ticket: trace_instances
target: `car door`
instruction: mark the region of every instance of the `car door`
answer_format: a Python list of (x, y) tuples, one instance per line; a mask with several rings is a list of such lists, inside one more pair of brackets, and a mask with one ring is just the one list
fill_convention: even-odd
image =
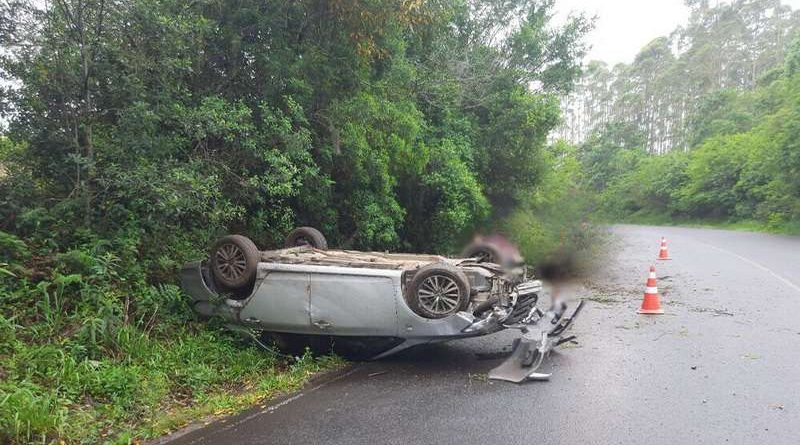
[(310, 274), (304, 271), (294, 270), (269, 270), (253, 295), (240, 312), (239, 319), (247, 324), (257, 324), (268, 330), (282, 332), (305, 333), (313, 333), (309, 311)]
[(319, 333), (333, 335), (373, 336), (397, 336), (396, 294), (399, 281), (385, 271), (341, 268), (330, 268), (330, 270), (310, 273), (311, 322)]

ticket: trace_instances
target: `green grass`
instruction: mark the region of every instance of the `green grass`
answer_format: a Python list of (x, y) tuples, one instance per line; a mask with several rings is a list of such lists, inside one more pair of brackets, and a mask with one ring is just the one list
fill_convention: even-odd
[(342, 362), (334, 357), (313, 358), (310, 354), (290, 359), (280, 358), (226, 331), (195, 322), (164, 329), (158, 333), (148, 333), (132, 326), (123, 326), (117, 333), (114, 347), (102, 351), (100, 357), (88, 357), (79, 343), (63, 335), (47, 338), (39, 337), (40, 325), (21, 327), (3, 317), (0, 321), (3, 342), (0, 393), (0, 443), (127, 443), (168, 433), (196, 419), (213, 415), (230, 414), (280, 393), (297, 389), (314, 374), (340, 366)]
[(280, 393), (297, 389), (315, 374), (342, 366), (342, 361), (334, 357), (284, 357), (260, 347), (249, 336), (227, 330), (221, 320), (198, 321), (189, 309), (187, 297), (173, 284), (150, 285), (136, 259), (127, 263), (112, 252), (101, 252), (93, 246), (54, 254), (45, 247), (33, 253), (16, 236), (0, 233), (0, 254), (4, 255), (0, 268), (0, 444), (60, 444), (133, 443), (170, 432), (195, 420), (239, 411)]

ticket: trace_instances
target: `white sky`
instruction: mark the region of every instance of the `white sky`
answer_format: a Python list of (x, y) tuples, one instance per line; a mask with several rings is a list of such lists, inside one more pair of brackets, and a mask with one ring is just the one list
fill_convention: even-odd
[[(666, 36), (678, 26), (688, 23), (689, 11), (682, 0), (556, 0), (557, 21), (563, 20), (569, 12), (584, 12), (590, 16), (597, 15), (595, 29), (586, 37), (591, 47), (587, 60), (601, 60), (613, 65), (617, 63), (630, 63), (641, 48), (657, 37)], [(800, 0), (781, 0), (794, 9), (800, 9)]]

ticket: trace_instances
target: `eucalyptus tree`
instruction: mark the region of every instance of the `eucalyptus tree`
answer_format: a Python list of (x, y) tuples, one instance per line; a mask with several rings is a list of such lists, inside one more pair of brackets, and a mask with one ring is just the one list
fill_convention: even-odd
[[(706, 96), (725, 89), (748, 90), (756, 87), (764, 76), (769, 76), (774, 67), (782, 63), (788, 45), (800, 25), (800, 14), (777, 0), (737, 0), (712, 4), (702, 0), (686, 1), (691, 10), (689, 22), (685, 27), (678, 27), (668, 36), (656, 39), (643, 47), (632, 63), (611, 68), (596, 65), (579, 84), (579, 88), (565, 101), (566, 117), (561, 134), (577, 136), (580, 143), (592, 132), (603, 128), (606, 123), (616, 121), (634, 124), (647, 134), (646, 147), (652, 153), (660, 154), (675, 150), (688, 150), (697, 139), (692, 134), (692, 125)], [(597, 90), (609, 89), (605, 103), (596, 103)], [(589, 109), (611, 110), (601, 117)]]

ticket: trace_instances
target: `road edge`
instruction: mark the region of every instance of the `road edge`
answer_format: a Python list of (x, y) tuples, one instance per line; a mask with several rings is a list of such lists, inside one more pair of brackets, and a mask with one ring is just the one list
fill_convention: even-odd
[[(189, 424), (171, 433), (144, 441), (144, 445), (169, 445), (207, 427), (216, 427), (214, 431), (223, 431), (240, 425), (262, 415), (267, 414), (277, 409), (327, 385), (353, 374), (360, 368), (361, 363), (349, 363), (341, 368), (321, 373), (313, 376), (298, 390), (284, 393), (262, 400), (257, 404), (238, 413), (234, 414), (207, 416), (193, 421)], [(203, 437), (187, 442), (191, 444), (203, 442)]]

